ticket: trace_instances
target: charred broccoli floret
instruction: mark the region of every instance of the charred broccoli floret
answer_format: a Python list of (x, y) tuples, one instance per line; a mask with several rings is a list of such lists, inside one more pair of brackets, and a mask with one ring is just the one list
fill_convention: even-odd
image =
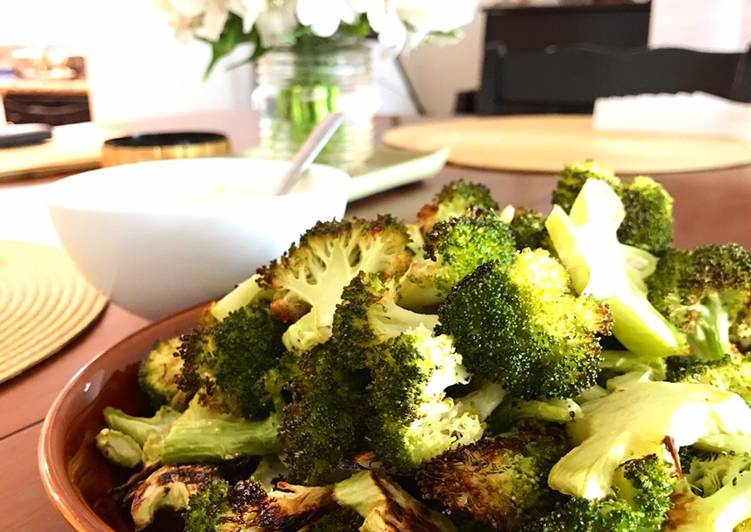
[(681, 382), (707, 384), (723, 390), (735, 393), (742, 397), (747, 403), (751, 404), (751, 362), (745, 356), (737, 354), (730, 354), (718, 360), (704, 361), (696, 360), (691, 357), (670, 357), (667, 361), (668, 367), (667, 380), (673, 382)]
[(544, 250), (527, 250), (520, 253), (511, 267), (495, 263), (485, 264), (459, 283), (439, 309), (440, 331), (455, 336), (457, 350), (463, 354), (464, 365), (472, 372), (498, 382), (513, 395), (525, 398), (569, 398), (594, 384), (599, 372), (599, 334), (608, 334), (610, 329), (610, 315), (607, 309), (590, 298), (573, 296), (569, 288), (569, 278), (563, 267)]
[(363, 524), (363, 518), (353, 509), (346, 507), (339, 507), (331, 513), (326, 515), (308, 527), (306, 532), (358, 532)]
[(130, 416), (117, 409), (105, 408), (104, 415), (108, 428), (127, 434), (140, 445), (147, 465), (184, 463), (226, 460), (244, 456), (261, 456), (279, 451), (277, 433), (277, 419), (272, 416), (263, 421), (250, 421), (214, 411), (201, 405), (195, 398), (183, 414), (164, 407), (151, 418)]
[(478, 183), (468, 183), (462, 180), (458, 180), (445, 185), (434, 198), (432, 202), (423, 206), (417, 216), (419, 225), (424, 235), (427, 235), (436, 223), (463, 215), (468, 208), (479, 208), (496, 212), (499, 208), (498, 203), (494, 200), (490, 191), (486, 186)]
[(282, 258), (259, 270), (262, 285), (275, 291), (272, 309), (279, 318), (286, 322), (293, 322), (283, 336), (285, 346), (291, 351), (302, 352), (329, 339), (335, 310), (340, 301), (342, 291), (359, 272), (399, 275), (405, 271), (412, 258), (412, 252), (407, 249), (410, 238), (404, 225), (391, 217), (383, 216), (374, 221), (357, 220), (319, 223), (302, 236), (299, 244), (293, 245)]
[(575, 498), (569, 500), (553, 511), (540, 519), (528, 522), (522, 532), (659, 532), (667, 519), (667, 512), (674, 506), (671, 499), (674, 485), (677, 479), (672, 465), (655, 455), (650, 455), (645, 457), (628, 461), (621, 465), (617, 470), (613, 487), (613, 494), (598, 500)]
[(354, 509), (365, 520), (360, 529), (363, 532), (417, 531), (426, 532), (452, 532), (456, 529), (446, 517), (425, 507), (384, 474), (380, 472), (370, 471), (357, 473), (348, 479), (337, 484), (334, 489), (334, 497), (340, 505)]
[(181, 410), (187, 407), (190, 396), (178, 387), (178, 381), (183, 369), (183, 359), (177, 355), (181, 342), (180, 336), (170, 339), (157, 342), (146, 358), (141, 363), (139, 369), (139, 385), (141, 390), (147, 397), (153, 408), (157, 409), (165, 405)]
[(366, 274), (361, 272), (343, 291), (342, 300), (335, 313), (333, 325), (333, 337), (341, 353), (348, 356), (350, 366), (356, 368), (366, 368), (367, 352), (374, 346), (397, 336), (409, 329), (422, 325), (431, 330), (436, 326), (438, 319), (436, 315), (420, 314), (405, 309), (397, 304), (397, 293), (396, 280), (377, 274)]
[(484, 421), (503, 398), (503, 392), (498, 385), (489, 384), (456, 401), (445, 394), (448, 387), (469, 382), (469, 375), (461, 363), (461, 357), (454, 349), (451, 338), (447, 336), (433, 336), (430, 330), (420, 326), (380, 345), (369, 362), (373, 381), (369, 387), (370, 402), (375, 412), (368, 433), (369, 444), (387, 465), (401, 472), (409, 472), (428, 460), (450, 449), (476, 441), (481, 438), (485, 429)]
[(619, 241), (624, 244), (636, 247), (657, 255), (661, 255), (672, 247), (674, 237), (673, 199), (661, 184), (646, 176), (638, 176), (631, 182), (621, 187), (619, 195), (625, 210), (625, 217), (617, 233)]
[(614, 335), (627, 350), (639, 356), (656, 358), (686, 353), (685, 337), (648, 301), (645, 279), (653, 273), (657, 262), (654, 256), (642, 250), (622, 244), (617, 238), (617, 230), (625, 216), (622, 202), (609, 186), (597, 179), (590, 179), (584, 185), (568, 215), (556, 205), (548, 218), (546, 225), (558, 257), (570, 274), (573, 287), (579, 294), (591, 296), (608, 305), (612, 313)]
[(254, 480), (241, 481), (231, 487), (225, 480), (217, 480), (196, 493), (190, 498), (189, 509), (184, 516), (187, 532), (232, 532), (240, 530), (299, 530), (335, 508), (333, 497), (333, 489), (329, 487), (302, 487), (280, 482), (274, 490), (268, 493)]
[(450, 451), (430, 461), (418, 472), (417, 479), (423, 498), (439, 502), (450, 514), (469, 514), (497, 530), (516, 531), (528, 515), (534, 515), (551, 510), (556, 499), (555, 493), (547, 488), (547, 475), (553, 465), (569, 449), (564, 429), (554, 426), (545, 426), (540, 424), (510, 434), (483, 439), (473, 444)]
[(669, 518), (664, 530), (679, 532), (730, 532), (751, 518), (751, 458), (746, 455), (719, 455), (706, 458), (695, 458), (692, 462), (685, 482), (681, 483), (674, 496), (674, 507), (669, 513)]
[(704, 246), (691, 251), (671, 251), (660, 259), (654, 274), (647, 279), (650, 302), (685, 334), (693, 355), (702, 360), (718, 360), (734, 351), (730, 337), (731, 327), (748, 307), (751, 300), (751, 252), (736, 244)]
[(510, 223), (510, 228), (514, 236), (517, 250), (521, 251), (525, 249), (536, 249), (540, 248), (552, 251), (553, 247), (545, 227), (545, 217), (537, 211), (530, 209), (518, 208), (514, 210), (513, 218)]
[(159, 510), (168, 509), (179, 512), (188, 509), (193, 497), (207, 489), (211, 492), (215, 491), (214, 484), (220, 481), (219, 469), (215, 466), (207, 465), (170, 465), (159, 468), (138, 484), (133, 492), (130, 510), (136, 529), (139, 530), (151, 524)]
[(420, 311), (431, 311), (446, 298), (452, 287), (482, 264), (493, 260), (505, 265), (512, 263), (515, 257), (515, 240), (510, 228), (497, 214), (491, 211), (470, 208), (465, 214), (436, 223), (425, 238), (425, 259), (415, 259), (400, 284), (399, 291), (400, 297), (399, 302), (407, 308)]
[(367, 381), (361, 373), (354, 370), (347, 364), (348, 352), (339, 349), (335, 342), (329, 341), (303, 354), (300, 361), (300, 372), (293, 384), (294, 400), (284, 409), (280, 431), (280, 436), (284, 454), (283, 459), (289, 470), (289, 477), (292, 481), (308, 485), (334, 482), (342, 479), (344, 474), (338, 467), (339, 462), (350, 454), (360, 450), (365, 419), (369, 413), (365, 390)]
[(617, 193), (620, 193), (621, 183), (620, 179), (615, 175), (613, 171), (600, 165), (590, 160), (583, 163), (577, 163), (568, 165), (564, 167), (552, 196), (552, 204), (560, 206), (566, 213), (569, 213), (577, 197), (581, 191), (584, 185), (589, 179), (593, 179), (601, 181), (605, 183)]

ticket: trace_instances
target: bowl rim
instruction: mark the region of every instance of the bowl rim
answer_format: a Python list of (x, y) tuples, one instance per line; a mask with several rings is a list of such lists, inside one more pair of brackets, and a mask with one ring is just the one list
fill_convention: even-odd
[[(175, 312), (166, 317), (152, 322), (101, 351), (75, 372), (55, 398), (43, 421), (37, 446), (37, 466), (45, 493), (55, 508), (72, 527), (79, 532), (88, 532), (92, 530), (105, 531), (114, 530), (98, 516), (88, 504), (83, 501), (73, 487), (67, 475), (56, 474), (51, 466), (53, 452), (52, 447), (51, 428), (60, 414), (61, 407), (86, 372), (101, 359), (117, 347), (162, 326), (164, 323), (207, 309), (211, 302), (204, 302)], [(76, 512), (68, 500), (78, 500), (86, 511), (85, 513)]]
[[(283, 195), (244, 195), (220, 202), (199, 202), (149, 203), (137, 206), (115, 205), (108, 203), (71, 201), (70, 198), (74, 191), (91, 179), (105, 179), (107, 174), (115, 174), (145, 167), (155, 167), (184, 166), (194, 164), (210, 166), (212, 163), (250, 166), (257, 163), (274, 167), (284, 168), (290, 165), (291, 161), (268, 159), (226, 156), (182, 159), (167, 159), (135, 162), (130, 164), (96, 168), (67, 176), (48, 185), (46, 198), (49, 211), (56, 209), (92, 213), (114, 213), (158, 215), (179, 213), (202, 214), (207, 213), (245, 211), (251, 203), (282, 204), (297, 200), (310, 200), (323, 194), (329, 195), (333, 192), (344, 192), (345, 201), (348, 201), (352, 178), (346, 171), (332, 166), (312, 163), (309, 172), (317, 186)], [(278, 178), (281, 182), (283, 175), (280, 171)]]

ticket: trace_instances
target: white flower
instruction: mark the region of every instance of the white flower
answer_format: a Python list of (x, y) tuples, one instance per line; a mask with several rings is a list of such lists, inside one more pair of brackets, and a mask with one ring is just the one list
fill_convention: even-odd
[(478, 0), (396, 0), (397, 10), (400, 19), (411, 29), (416, 32), (425, 34), (435, 32), (451, 32), (470, 23), (474, 18), (478, 5)]
[(358, 4), (363, 2), (347, 0), (297, 0), (297, 18), (302, 25), (310, 27), (312, 32), (317, 36), (324, 38), (333, 36), (337, 31), (342, 22), (349, 24), (354, 23), (358, 14), (364, 11), (358, 8)]
[(292, 36), (299, 24), (296, 15), (296, 6), (297, 2), (294, 0), (263, 0), (264, 5), (255, 22), (255, 26), (261, 38), (261, 44), (265, 47), (271, 47), (289, 44)]

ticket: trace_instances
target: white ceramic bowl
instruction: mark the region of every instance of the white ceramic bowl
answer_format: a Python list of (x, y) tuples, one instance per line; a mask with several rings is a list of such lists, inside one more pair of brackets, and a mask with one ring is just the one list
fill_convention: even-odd
[(105, 168), (75, 175), (55, 183), (50, 190), (50, 213), (61, 242), (80, 270), (90, 282), (118, 304), (141, 316), (156, 319), (191, 305), (223, 295), (252, 274), (257, 267), (279, 256), (308, 228), (318, 221), (342, 217), (346, 207), (350, 178), (345, 172), (326, 166), (314, 166), (290, 195), (276, 197), (272, 193), (288, 166), (287, 162), (226, 158), (157, 161)]

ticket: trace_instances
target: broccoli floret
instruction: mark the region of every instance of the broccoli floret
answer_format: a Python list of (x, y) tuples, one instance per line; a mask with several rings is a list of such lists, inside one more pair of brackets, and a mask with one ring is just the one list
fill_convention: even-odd
[(511, 264), (515, 257), (515, 240), (510, 228), (496, 213), (487, 210), (469, 209), (464, 215), (455, 217), (436, 223), (425, 239), (425, 259), (413, 261), (407, 273), (401, 281), (399, 289), (400, 296), (399, 303), (410, 309), (420, 311), (431, 311), (446, 298), (452, 287), (482, 264), (493, 260), (505, 265)]
[(424, 499), (438, 501), (449, 514), (469, 514), (497, 530), (513, 531), (518, 529), (524, 519), (529, 516), (551, 510), (556, 497), (547, 487), (547, 476), (551, 467), (568, 449), (566, 435), (561, 427), (539, 425), (519, 432), (490, 438), (485, 438), (473, 444), (450, 451), (428, 462), (417, 474), (417, 481)]
[(593, 161), (590, 160), (583, 163), (577, 163), (566, 166), (561, 173), (555, 189), (552, 196), (552, 204), (560, 206), (566, 213), (570, 212), (578, 195), (579, 195), (584, 185), (588, 180), (593, 179), (601, 181), (605, 183), (617, 193), (620, 193), (621, 183), (620, 179), (616, 176), (612, 170), (603, 167)]
[(553, 251), (553, 247), (545, 227), (545, 217), (540, 213), (532, 209), (521, 208), (513, 209), (513, 217), (510, 222), (510, 228), (514, 236), (517, 250), (521, 251), (525, 249), (536, 249), (541, 248), (549, 251)]
[[(159, 468), (138, 484), (132, 494), (131, 513), (136, 529), (140, 530), (152, 523), (158, 511), (162, 509), (170, 509), (174, 511), (182, 511), (187, 509), (192, 501), (192, 497), (206, 489), (211, 493), (215, 492), (214, 484), (220, 480), (218, 467), (209, 465), (172, 465)], [(202, 530), (211, 530), (209, 527)]]
[(340, 461), (349, 455), (360, 450), (364, 423), (368, 410), (365, 391), (367, 382), (363, 375), (348, 366), (347, 359), (351, 356), (344, 350), (340, 350), (332, 340), (303, 354), (300, 360), (300, 372), (293, 384), (294, 399), (284, 410), (280, 432), (284, 454), (283, 459), (289, 470), (289, 477), (292, 481), (308, 485), (334, 482), (343, 478), (344, 474), (338, 467)]
[(334, 489), (334, 497), (340, 505), (354, 509), (365, 520), (360, 529), (364, 532), (405, 531), (440, 532), (452, 532), (456, 529), (446, 517), (429, 509), (421, 504), (382, 472), (370, 471), (357, 473), (348, 479), (337, 484)]
[(625, 210), (625, 217), (617, 233), (619, 241), (624, 244), (636, 247), (657, 255), (661, 255), (672, 247), (674, 236), (673, 199), (661, 184), (646, 176), (640, 176), (635, 178), (633, 182), (622, 186), (619, 194)]
[(434, 198), (432, 202), (423, 206), (417, 215), (418, 223), (422, 231), (423, 235), (427, 235), (436, 223), (447, 220), (453, 217), (458, 217), (464, 214), (466, 210), (473, 207), (493, 211), (499, 210), (499, 205), (493, 198), (489, 189), (484, 185), (477, 183), (468, 183), (462, 180), (458, 180), (445, 185)]
[(702, 246), (692, 251), (671, 251), (661, 258), (653, 275), (648, 278), (649, 298), (653, 305), (685, 334), (693, 355), (702, 360), (717, 360), (734, 351), (730, 338), (730, 327), (748, 307), (751, 300), (751, 252), (736, 244)]
[(571, 397), (594, 384), (598, 374), (600, 346), (597, 335), (609, 333), (610, 315), (607, 309), (590, 298), (573, 296), (569, 288), (569, 278), (563, 267), (544, 250), (525, 250), (518, 255), (513, 265), (507, 268), (497, 263), (486, 263), (459, 283), (439, 309), (439, 331), (455, 336), (457, 350), (463, 355), (464, 363), (470, 371), (499, 383), (513, 395), (525, 398), (562, 398)]
[(178, 410), (183, 410), (186, 406), (191, 397), (178, 387), (178, 379), (182, 372), (183, 366), (183, 358), (176, 356), (181, 343), (180, 336), (170, 339), (157, 342), (145, 360), (141, 362), (139, 369), (139, 384), (141, 391), (145, 394), (153, 408), (157, 409), (163, 406), (167, 405)]
[(218, 321), (224, 320), (230, 313), (257, 302), (263, 299), (269, 300), (273, 295), (269, 290), (265, 289), (259, 285), (260, 276), (256, 273), (252, 277), (241, 283), (232, 291), (211, 306), (209, 310), (210, 314)]
[(195, 398), (184, 413), (179, 413), (164, 406), (153, 418), (130, 416), (115, 408), (106, 408), (104, 414), (108, 427), (128, 435), (141, 446), (144, 454), (144, 461), (147, 465), (184, 463), (226, 460), (246, 456), (261, 456), (277, 452), (279, 448), (277, 433), (277, 419), (273, 416), (263, 421), (250, 421), (214, 411), (201, 405)]
[(106, 428), (100, 431), (95, 438), (95, 442), (98, 449), (110, 462), (125, 468), (133, 468), (140, 464), (142, 460), (142, 453), (141, 446), (131, 437), (119, 431)]
[[(674, 496), (674, 507), (669, 513), (666, 530), (678, 532), (732, 532), (735, 528), (751, 518), (751, 460), (748, 456), (728, 455), (721, 455), (704, 459), (695, 458), (691, 463), (690, 470), (685, 482), (680, 485)], [(698, 494), (691, 489), (692, 484)]]
[(358, 532), (363, 524), (363, 518), (357, 512), (350, 508), (344, 507), (340, 507), (311, 525), (306, 530), (309, 532)]
[(455, 400), (446, 396), (446, 389), (454, 385), (468, 383), (469, 375), (461, 363), (461, 357), (454, 349), (451, 338), (447, 336), (433, 336), (430, 330), (420, 326), (376, 347), (369, 364), (373, 380), (369, 388), (370, 403), (375, 411), (368, 433), (369, 443), (382, 461), (398, 471), (409, 472), (428, 460), (450, 449), (476, 441), (482, 437), (485, 427), (484, 420), (502, 400), (503, 392), (498, 385), (489, 384), (461, 399)]
[(617, 375), (633, 372), (649, 372), (651, 380), (665, 380), (667, 372), (667, 363), (665, 358), (650, 356), (639, 356), (627, 351), (604, 350), (602, 353), (602, 358), (600, 366), (603, 371), (600, 377), (601, 380), (610, 378)]
[(410, 239), (405, 226), (391, 217), (383, 216), (374, 221), (356, 220), (348, 221), (319, 223), (302, 236), (298, 245), (293, 245), (282, 258), (259, 270), (261, 277), (260, 284), (275, 291), (272, 309), (279, 318), (286, 322), (294, 322), (285, 333), (283, 339), (285, 345), (290, 351), (303, 352), (318, 344), (324, 343), (330, 336), (335, 309), (339, 302), (342, 291), (359, 272), (374, 273), (384, 273), (391, 276), (401, 275), (407, 268), (412, 258), (412, 252), (407, 249)]
[(730, 354), (719, 360), (703, 361), (697, 360), (691, 357), (670, 357), (667, 361), (668, 367), (667, 380), (673, 382), (682, 382), (706, 384), (727, 391), (735, 393), (742, 397), (747, 403), (751, 404), (751, 362), (745, 356), (737, 354)]
[(397, 303), (397, 288), (395, 279), (385, 279), (379, 274), (366, 274), (361, 272), (343, 291), (342, 300), (335, 313), (333, 325), (333, 338), (342, 354), (348, 355), (348, 366), (355, 368), (365, 368), (367, 352), (375, 345), (396, 337), (406, 330), (422, 325), (431, 330), (437, 325), (437, 315), (419, 314), (400, 307)]
[(584, 185), (568, 216), (560, 207), (555, 207), (545, 223), (559, 258), (569, 272), (573, 286), (577, 293), (591, 296), (608, 305), (612, 313), (614, 335), (627, 350), (639, 356), (656, 358), (686, 353), (685, 337), (654, 308), (647, 298), (647, 289), (644, 279), (653, 273), (657, 262), (654, 256), (642, 250), (621, 244), (617, 238), (617, 230), (625, 216), (623, 205), (618, 197), (608, 185), (596, 179), (590, 179)]
[(548, 484), (554, 489), (577, 498), (598, 499), (611, 495), (615, 473), (619, 465), (628, 460), (654, 454), (663, 455), (665, 439), (672, 439), (676, 448), (693, 444), (704, 436), (720, 434), (751, 436), (751, 408), (737, 395), (700, 384), (657, 382), (632, 375), (609, 380), (610, 394), (581, 404), (582, 416), (567, 425), (568, 434), (577, 446), (559, 461), (551, 470)]
[(540, 519), (531, 522), (522, 528), (523, 532), (657, 532), (661, 530), (673, 505), (671, 498), (676, 478), (672, 464), (667, 463), (656, 455), (651, 455), (628, 461), (621, 465), (617, 471), (612, 495), (600, 500), (591, 500), (579, 498), (570, 499), (555, 510)]
[(307, 487), (291, 485), (283, 482), (278, 483), (276, 489), (267, 493), (260, 484), (252, 480), (241, 481), (231, 487), (226, 481), (218, 480), (201, 490), (190, 498), (190, 509), (185, 514), (186, 532), (204, 532), (208, 531), (227, 532), (242, 530), (300, 530), (334, 508), (333, 489), (329, 487)]
[(488, 427), (491, 432), (497, 434), (507, 432), (515, 428), (521, 422), (525, 420), (534, 420), (564, 424), (574, 420), (581, 416), (581, 408), (573, 399), (529, 400), (525, 400), (513, 397), (507, 397), (499, 407), (495, 409), (488, 419)]

